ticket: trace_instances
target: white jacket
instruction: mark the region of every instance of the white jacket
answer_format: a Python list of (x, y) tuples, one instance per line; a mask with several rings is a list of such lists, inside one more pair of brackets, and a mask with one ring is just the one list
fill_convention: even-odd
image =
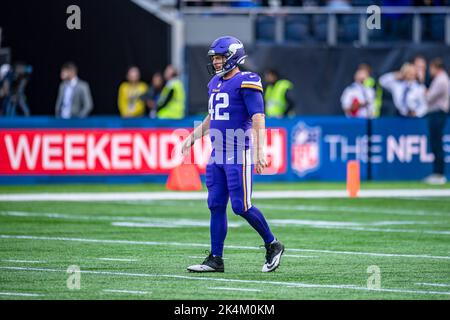
[(426, 87), (422, 84), (416, 81), (405, 81), (396, 79), (394, 71), (383, 75), (380, 77), (379, 82), (381, 86), (392, 94), (394, 104), (402, 115), (407, 116), (409, 111), (414, 111), (417, 117), (423, 117), (427, 112), (428, 108), (425, 95)]
[(354, 116), (358, 118), (373, 118), (375, 109), (374, 105), (375, 99), (375, 89), (367, 87), (360, 83), (355, 82), (350, 85), (346, 87), (341, 96), (341, 104), (343, 109), (346, 113), (350, 110), (354, 100), (356, 99), (362, 105), (358, 110)]

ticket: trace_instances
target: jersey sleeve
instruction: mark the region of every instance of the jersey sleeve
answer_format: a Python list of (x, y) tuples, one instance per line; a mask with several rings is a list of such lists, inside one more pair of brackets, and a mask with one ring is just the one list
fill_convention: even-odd
[(263, 96), (261, 91), (252, 89), (245, 89), (247, 90), (242, 90), (241, 95), (243, 99), (248, 112), (251, 118), (254, 114), (260, 113), (264, 114), (264, 101)]
[(240, 88), (243, 89), (249, 89), (258, 91), (263, 92), (263, 88), (260, 76), (255, 73), (249, 72), (242, 76), (242, 78)]
[(264, 113), (264, 106), (263, 89), (261, 79), (257, 74), (250, 72), (245, 72), (242, 78), (240, 88), (240, 92), (245, 104), (250, 117), (257, 113)]

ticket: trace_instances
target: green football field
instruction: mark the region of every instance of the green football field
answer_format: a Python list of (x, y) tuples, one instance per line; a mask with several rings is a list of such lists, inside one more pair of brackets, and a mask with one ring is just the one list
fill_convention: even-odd
[[(186, 266), (202, 262), (209, 247), (209, 213), (205, 200), (124, 200), (119, 198), (108, 201), (65, 201), (11, 201), (3, 199), (0, 203), (0, 299), (450, 299), (450, 197), (433, 197), (375, 198), (254, 199), (253, 203), (263, 211), (274, 233), (287, 247), (279, 269), (272, 273), (261, 273), (265, 252), (258, 234), (240, 217), (228, 210), (229, 226), (224, 255), (225, 273), (200, 274), (186, 272)], [(0, 195), (58, 193), (88, 193), (94, 196), (107, 192), (122, 194), (164, 191), (164, 185), (152, 184), (130, 185), (79, 185), (0, 186)], [(346, 187), (341, 183), (299, 183), (258, 184), (254, 190), (278, 191), (289, 190), (340, 190)], [(450, 189), (450, 184), (439, 188), (428, 187), (422, 183), (366, 183), (361, 186), (365, 190), (384, 190), (388, 196), (390, 189)]]

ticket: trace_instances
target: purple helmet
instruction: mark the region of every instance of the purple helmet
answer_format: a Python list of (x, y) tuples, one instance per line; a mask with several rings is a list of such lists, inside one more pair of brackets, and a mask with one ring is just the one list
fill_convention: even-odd
[(212, 43), (208, 52), (208, 56), (212, 59), (212, 57), (216, 55), (220, 55), (225, 57), (226, 61), (223, 65), (222, 69), (216, 70), (212, 62), (207, 65), (208, 72), (212, 75), (218, 75), (222, 77), (224, 75), (239, 65), (244, 63), (247, 56), (245, 53), (244, 47), (241, 41), (234, 37), (230, 36), (224, 36), (219, 38), (218, 38)]

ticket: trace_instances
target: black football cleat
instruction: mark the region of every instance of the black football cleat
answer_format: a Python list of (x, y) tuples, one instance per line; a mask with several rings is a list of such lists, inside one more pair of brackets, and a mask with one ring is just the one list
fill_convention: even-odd
[(213, 253), (210, 253), (208, 257), (204, 260), (202, 264), (198, 265), (193, 265), (188, 267), (187, 270), (191, 272), (224, 272), (224, 263), (222, 257), (216, 256), (216, 257), (211, 254)]
[(265, 244), (266, 252), (266, 261), (264, 265), (263, 264), (262, 272), (271, 272), (273, 271), (280, 265), (281, 257), (283, 253), (285, 248), (283, 244), (279, 241), (278, 240), (272, 244)]

